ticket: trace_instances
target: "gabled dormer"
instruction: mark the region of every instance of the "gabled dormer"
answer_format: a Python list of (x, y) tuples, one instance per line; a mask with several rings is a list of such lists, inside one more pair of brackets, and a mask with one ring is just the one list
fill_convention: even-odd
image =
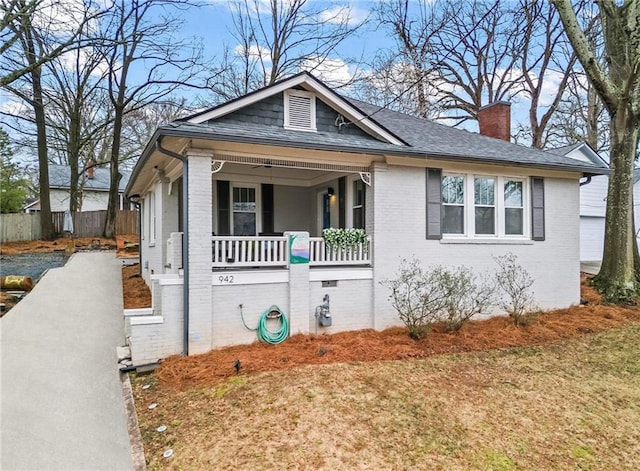
[(303, 72), (224, 104), (179, 120), (196, 124), (229, 122), (282, 128), (289, 131), (328, 133), (336, 132), (344, 134), (356, 135), (399, 146), (407, 145), (403, 140), (336, 93), (308, 72)]

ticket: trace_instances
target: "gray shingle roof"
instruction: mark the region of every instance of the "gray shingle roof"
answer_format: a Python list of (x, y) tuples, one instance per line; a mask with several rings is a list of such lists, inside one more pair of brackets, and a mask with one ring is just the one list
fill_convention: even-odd
[[(473, 160), (538, 165), (563, 166), (572, 166), (566, 159), (558, 155), (519, 145), (448, 126), (383, 108), (350, 98), (345, 98), (355, 106), (405, 141), (411, 145), (412, 151), (432, 155), (467, 157)], [(601, 168), (593, 164), (580, 162), (581, 166), (586, 167)]]
[[(407, 145), (393, 145), (365, 134), (360, 135), (332, 130), (329, 132), (309, 132), (286, 129), (280, 124), (267, 124), (269, 120), (261, 120), (259, 116), (236, 120), (211, 118), (199, 123), (187, 122), (194, 118), (272, 88), (277, 92), (275, 84), (230, 102), (181, 119), (159, 127), (143, 153), (142, 157), (134, 169), (134, 180), (155, 148), (153, 143), (165, 136), (283, 146), (297, 148), (385, 155), (395, 155), (423, 159), (457, 161), (531, 167), (536, 168), (565, 170), (587, 174), (610, 173), (605, 165), (569, 159), (562, 155), (521, 146), (475, 133), (450, 127), (339, 95), (306, 71), (293, 77), (298, 79), (300, 75), (309, 75), (309, 85), (324, 88), (327, 93), (334, 94), (337, 101), (342, 101), (358, 110), (372, 121)], [(252, 106), (253, 102), (249, 100), (247, 106)]]
[(546, 151), (557, 155), (564, 156), (573, 150), (585, 144), (583, 142), (579, 142), (577, 143), (560, 147), (546, 150)]
[[(66, 165), (53, 164), (49, 164), (49, 186), (53, 189), (66, 189), (70, 188), (70, 167)], [(83, 190), (104, 191), (108, 191), (110, 183), (110, 172), (109, 168), (94, 167), (94, 179), (87, 179)], [(127, 184), (130, 177), (130, 172), (121, 170), (122, 177), (119, 184), (119, 191), (123, 192)]]

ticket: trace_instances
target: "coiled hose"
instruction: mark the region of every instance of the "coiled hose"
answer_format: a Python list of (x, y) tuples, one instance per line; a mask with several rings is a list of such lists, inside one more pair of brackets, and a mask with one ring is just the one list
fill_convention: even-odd
[[(278, 306), (272, 305), (261, 314), (257, 327), (253, 329), (247, 326), (243, 316), (242, 305), (240, 305), (240, 312), (243, 325), (249, 330), (256, 331), (259, 340), (270, 344), (278, 344), (284, 341), (289, 336), (289, 324), (285, 315)], [(279, 324), (279, 328), (273, 331), (268, 328), (267, 322), (270, 318), (269, 315), (274, 312), (278, 313)]]

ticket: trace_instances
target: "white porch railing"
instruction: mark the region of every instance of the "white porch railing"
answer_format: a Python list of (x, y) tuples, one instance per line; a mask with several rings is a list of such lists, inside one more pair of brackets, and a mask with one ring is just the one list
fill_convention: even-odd
[(353, 247), (344, 248), (328, 246), (323, 237), (312, 237), (310, 240), (310, 266), (351, 265), (370, 265), (371, 261), (370, 254), (371, 250), (371, 238), (367, 237), (366, 241)]
[(212, 267), (230, 267), (287, 266), (287, 237), (268, 237), (216, 236), (212, 238)]
[[(212, 238), (212, 268), (229, 267), (282, 267), (287, 265), (287, 253), (288, 249), (286, 236), (267, 237), (216, 236)], [(310, 266), (371, 265), (371, 237), (367, 238), (365, 242), (349, 248), (340, 248), (328, 246), (322, 237), (311, 237), (310, 242)]]

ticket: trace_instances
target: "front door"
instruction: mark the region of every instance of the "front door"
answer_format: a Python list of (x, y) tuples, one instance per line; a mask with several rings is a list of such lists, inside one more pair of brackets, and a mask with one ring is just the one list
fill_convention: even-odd
[(322, 230), (331, 227), (330, 197), (327, 192), (322, 193), (318, 193), (317, 216), (317, 226), (319, 235), (322, 235)]

